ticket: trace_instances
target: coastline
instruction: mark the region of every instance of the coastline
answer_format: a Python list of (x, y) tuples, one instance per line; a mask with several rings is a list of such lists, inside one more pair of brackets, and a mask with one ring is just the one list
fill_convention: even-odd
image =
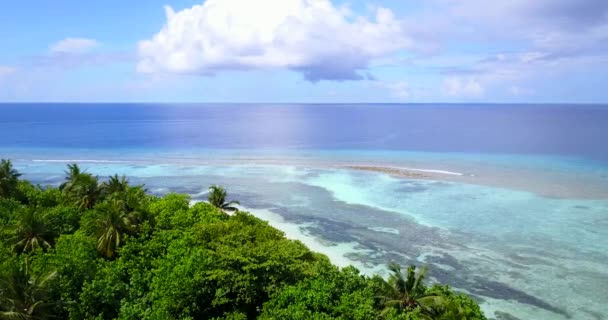
[[(205, 199), (204, 186), (216, 183), (226, 186), (232, 196), (246, 204), (246, 210), (284, 232), (287, 238), (302, 241), (313, 250), (325, 254), (337, 265), (353, 264), (366, 273), (381, 273), (387, 261), (396, 260), (406, 263), (422, 263), (430, 265), (439, 282), (448, 282), (486, 300), (482, 305), (485, 310), (522, 310), (512, 314), (524, 318), (528, 315), (546, 316), (551, 312), (554, 288), (562, 290), (571, 285), (592, 286), (597, 282), (593, 265), (589, 258), (578, 255), (583, 245), (587, 251), (604, 245), (595, 238), (601, 224), (601, 208), (596, 204), (584, 201), (550, 200), (527, 193), (479, 187), (487, 176), (479, 167), (462, 168), (421, 161), (414, 163), (392, 163), (377, 161), (289, 159), (269, 158), (244, 158), (160, 157), (104, 157), (91, 155), (76, 157), (39, 156), (31, 159), (20, 159), (19, 164), (24, 166), (23, 173), (55, 178), (40, 183), (54, 183), (62, 179), (66, 164), (82, 158), (86, 170), (101, 177), (115, 173), (137, 178), (134, 182), (146, 184), (160, 194), (169, 192), (188, 193), (196, 200)], [(564, 260), (581, 261), (581, 269), (588, 272), (569, 281), (553, 280), (556, 273), (568, 272), (567, 268), (561, 267)], [(539, 288), (524, 296), (518, 286), (533, 283)], [(523, 259), (512, 255), (526, 250), (529, 254)], [(502, 177), (522, 172), (503, 170)], [(532, 176), (519, 175), (524, 181)], [(493, 171), (495, 177), (502, 176)]]
[(406, 161), (386, 160), (382, 158), (361, 160), (353, 159), (335, 159), (286, 157), (250, 156), (245, 157), (187, 156), (173, 156), (161, 155), (157, 157), (147, 156), (128, 156), (120, 155), (107, 155), (94, 158), (78, 157), (51, 157), (45, 158), (31, 155), (27, 156), (21, 155), (13, 159), (17, 163), (23, 162), (28, 163), (57, 165), (72, 163), (82, 163), (94, 165), (141, 165), (196, 166), (221, 168), (226, 167), (263, 166), (293, 167), (307, 169), (335, 169), (383, 174), (398, 179), (427, 180), (460, 183), (530, 192), (545, 197), (559, 199), (572, 199), (603, 200), (608, 199), (608, 169), (603, 172), (582, 172), (569, 170), (524, 168), (511, 167), (499, 164), (482, 164), (462, 161), (458, 162), (428, 160), (424, 159)]
[(287, 221), (283, 216), (268, 209), (258, 209), (239, 206), (239, 208), (267, 222), (271, 226), (282, 231), (287, 239), (300, 241), (313, 251), (326, 255), (332, 263), (340, 267), (346, 267), (350, 265), (357, 267), (363, 273), (369, 276), (377, 275), (384, 275), (388, 269), (384, 265), (379, 265), (372, 267), (361, 262), (350, 258), (346, 254), (353, 253), (369, 254), (368, 250), (358, 248), (359, 244), (355, 242), (339, 243), (324, 241), (320, 238), (305, 231), (307, 227), (311, 227), (311, 224), (298, 224)]

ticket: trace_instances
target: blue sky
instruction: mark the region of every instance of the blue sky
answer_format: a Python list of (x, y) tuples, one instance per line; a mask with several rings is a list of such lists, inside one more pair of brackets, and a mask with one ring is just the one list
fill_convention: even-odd
[(372, 1), (287, 0), (127, 1), (76, 1), (24, 0), (5, 2), (0, 12), (2, 47), (0, 51), (0, 101), (140, 102), (541, 102), (569, 102), (608, 103), (608, 0), (500, 0), (489, 2), (482, 0)]

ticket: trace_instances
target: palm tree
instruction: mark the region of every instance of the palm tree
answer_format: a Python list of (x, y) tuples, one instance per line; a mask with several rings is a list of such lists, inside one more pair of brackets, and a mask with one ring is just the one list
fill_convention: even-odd
[(149, 199), (146, 194), (146, 189), (140, 185), (141, 186), (127, 187), (123, 192), (115, 192), (107, 196), (104, 200), (109, 202), (115, 200), (121, 202), (124, 211), (129, 213), (132, 218), (134, 223), (139, 224), (147, 221), (154, 220), (148, 209)]
[(18, 178), (22, 175), (18, 171), (14, 169), (10, 160), (2, 159), (0, 162), (0, 198), (5, 197), (9, 197), (14, 194), (18, 182)]
[(127, 211), (140, 222), (142, 222), (151, 218), (147, 209), (148, 199), (146, 195), (146, 190), (143, 185), (131, 186), (129, 184), (129, 180), (124, 176), (113, 175), (101, 185), (101, 189), (102, 197), (106, 200), (114, 199), (122, 201)]
[(47, 223), (44, 213), (37, 208), (33, 208), (29, 207), (20, 213), (16, 222), (15, 230), (15, 234), (11, 239), (14, 244), (14, 249), (18, 252), (31, 252), (38, 248), (47, 249), (51, 249), (55, 235), (55, 233)]
[(85, 173), (81, 175), (76, 184), (71, 190), (69, 197), (76, 206), (82, 210), (89, 209), (93, 207), (99, 199), (101, 195), (101, 191), (99, 185), (97, 177)]
[(61, 184), (59, 188), (65, 195), (67, 200), (82, 210), (89, 209), (94, 206), (101, 196), (101, 190), (99, 186), (98, 178), (88, 173), (81, 171), (77, 164), (69, 164), (66, 173), (66, 177), (65, 182)]
[(129, 188), (129, 181), (124, 175), (120, 177), (117, 175), (109, 176), (109, 180), (104, 182), (101, 187), (104, 195), (108, 196), (115, 193), (122, 193), (126, 192)]
[(138, 227), (136, 217), (128, 210), (123, 200), (115, 199), (111, 199), (97, 207), (98, 215), (94, 221), (96, 227), (97, 243), (97, 250), (104, 256), (109, 258), (114, 256), (117, 249), (124, 241), (125, 234), (136, 234)]
[(226, 202), (227, 193), (225, 189), (220, 186), (212, 185), (209, 189), (208, 202), (212, 205), (221, 210), (226, 211), (238, 211), (238, 208), (234, 206), (241, 204), (237, 201), (230, 201)]
[(60, 185), (59, 189), (63, 191), (65, 189), (70, 189), (72, 185), (74, 185), (79, 178), (84, 172), (80, 169), (78, 165), (74, 163), (75, 164), (68, 164), (68, 170), (64, 172), (66, 173), (65, 181)]
[(152, 214), (148, 210), (149, 203), (149, 199), (146, 194), (146, 190), (141, 184), (140, 186), (130, 187), (123, 193), (122, 201), (123, 201), (126, 209), (134, 219), (135, 222), (139, 224), (143, 223), (145, 221), (150, 221), (153, 223), (154, 218)]
[(21, 319), (25, 320), (44, 319), (48, 319), (54, 317), (49, 312), (49, 307), (57, 304), (48, 301), (47, 287), (50, 281), (57, 276), (57, 272), (51, 272), (45, 273), (39, 276), (34, 276), (31, 271), (29, 264), (29, 260), (26, 259), (25, 266), (18, 266), (16, 262), (12, 264), (0, 274), (0, 319)]
[(422, 313), (428, 316), (434, 315), (435, 311), (434, 307), (441, 303), (442, 298), (435, 294), (428, 293), (423, 281), (427, 271), (426, 266), (416, 273), (416, 267), (412, 265), (407, 268), (406, 278), (401, 271), (401, 267), (397, 263), (391, 262), (388, 266), (391, 273), (385, 287), (384, 295), (380, 297), (385, 307), (384, 314), (394, 308), (401, 312), (420, 308)]

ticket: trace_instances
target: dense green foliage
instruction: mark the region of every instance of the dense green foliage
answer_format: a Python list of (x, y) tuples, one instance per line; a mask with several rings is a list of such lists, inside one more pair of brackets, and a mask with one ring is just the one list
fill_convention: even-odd
[[(337, 268), (323, 255), (312, 252), (298, 241), (287, 240), (283, 233), (251, 215), (234, 209), (235, 202), (227, 202), (225, 189), (213, 186), (210, 190), (209, 203), (191, 205), (188, 196), (174, 194), (158, 197), (147, 195), (143, 186), (131, 186), (125, 177), (112, 176), (105, 182), (73, 165), (69, 165), (64, 183), (58, 188), (41, 187), (19, 180), (19, 174), (7, 160), (0, 163), (0, 319), (341, 319), (485, 319), (476, 302), (443, 286), (426, 287), (423, 273), (410, 266), (405, 274), (396, 263), (390, 265), (391, 275), (387, 281), (378, 276), (366, 277), (353, 267)], [(228, 216), (224, 211), (236, 211)]]

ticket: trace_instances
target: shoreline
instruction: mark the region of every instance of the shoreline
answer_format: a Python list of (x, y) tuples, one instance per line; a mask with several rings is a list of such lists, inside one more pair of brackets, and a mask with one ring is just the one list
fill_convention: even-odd
[[(396, 258), (405, 261), (415, 260), (434, 265), (440, 280), (448, 277), (455, 287), (481, 290), (473, 293), (486, 298), (489, 289), (501, 294), (489, 297), (489, 304), (481, 304), (487, 310), (526, 309), (516, 315), (536, 314), (539, 318), (548, 315), (542, 304), (553, 299), (551, 291), (540, 285), (548, 279), (542, 273), (553, 269), (564, 272), (556, 266), (570, 256), (537, 261), (538, 253), (530, 254), (529, 260), (509, 256), (510, 250), (538, 246), (556, 255), (560, 254), (552, 245), (555, 228), (544, 232), (541, 228), (555, 225), (539, 223), (538, 230), (548, 237), (547, 243), (539, 243), (537, 239), (522, 239), (523, 247), (514, 248), (509, 241), (492, 242), (492, 236), (485, 236), (488, 230), (476, 227), (473, 231), (454, 226), (455, 233), (438, 225), (426, 224), (418, 219), (402, 218), (399, 214), (410, 210), (393, 213), (386, 210), (382, 203), (366, 202), (365, 194), (377, 190), (380, 196), (399, 191), (391, 188), (382, 189), (384, 183), (398, 187), (404, 178), (404, 185), (430, 183), (429, 188), (439, 181), (455, 181), (451, 189), (468, 196), (463, 198), (451, 198), (441, 208), (454, 208), (458, 219), (469, 219), (468, 211), (472, 210), (477, 216), (471, 225), (493, 225), (497, 220), (483, 218), (493, 214), (501, 216), (501, 212), (493, 212), (492, 208), (511, 208), (509, 202), (482, 203), (489, 210), (475, 211), (473, 201), (479, 197), (492, 200), (492, 194), (501, 195), (501, 190), (486, 190), (480, 193), (465, 186), (467, 180), (479, 181), (484, 176), (481, 170), (459, 170), (463, 175), (450, 174), (426, 168), (446, 168), (420, 162), (416, 166), (423, 169), (412, 168), (412, 164), (358, 163), (353, 160), (341, 162), (293, 162), (268, 159), (264, 162), (235, 160), (207, 161), (191, 159), (187, 162), (160, 158), (156, 161), (126, 161), (119, 163), (91, 163), (86, 169), (95, 174), (114, 172), (152, 177), (164, 186), (173, 186), (175, 192), (186, 192), (198, 200), (204, 196), (199, 175), (212, 177), (214, 182), (227, 168), (228, 178), (234, 167), (240, 177), (249, 170), (257, 175), (250, 180), (263, 180), (258, 182), (244, 181), (247, 188), (233, 191), (256, 205), (244, 209), (285, 233), (287, 238), (302, 241), (313, 251), (323, 253), (336, 265), (353, 264), (365, 273), (381, 273), (382, 265), (373, 261)], [(325, 180), (326, 186), (308, 182), (312, 188), (298, 189), (309, 202), (290, 198), (288, 189), (276, 188), (275, 182), (282, 182), (281, 177), (297, 179), (315, 178), (317, 174), (331, 176), (334, 171), (345, 180)], [(30, 169), (40, 172), (51, 170), (59, 174), (69, 161), (44, 163), (25, 160)], [(581, 211), (564, 206), (568, 210), (575, 210), (573, 214), (581, 213), (582, 224), (570, 224), (571, 220), (561, 220), (569, 234), (576, 234), (585, 223), (584, 218), (596, 212), (582, 207)], [(362, 186), (366, 193), (352, 193), (353, 202), (328, 186), (335, 182), (354, 187)], [(512, 281), (515, 288), (524, 281), (539, 281), (539, 291), (522, 296), (509, 286)], [(419, 203), (414, 198), (405, 201), (407, 205), (420, 210), (435, 206), (439, 197), (423, 198)], [(494, 282), (467, 282), (466, 275), (493, 274), (498, 272), (503, 276)], [(539, 206), (538, 213), (547, 208), (547, 213), (561, 213), (562, 205), (555, 203), (555, 207)], [(513, 265), (527, 276), (522, 278), (511, 278)], [(256, 202), (257, 193), (264, 193), (268, 200)], [(510, 216), (520, 211), (515, 207), (502, 216)], [(326, 189), (321, 196), (313, 191), (318, 187)], [(489, 239), (491, 246), (477, 246)], [(539, 219), (524, 220), (534, 222), (544, 220), (542, 213)], [(446, 270), (453, 270), (455, 275), (447, 277)], [(365, 189), (368, 182), (380, 182)], [(244, 183), (239, 180), (227, 180), (236, 184)], [(590, 241), (592, 235), (578, 239)], [(502, 248), (501, 243), (508, 243), (510, 247)], [(561, 283), (558, 287), (564, 288), (569, 283)], [(276, 199), (276, 194), (289, 194)], [(180, 179), (165, 179), (174, 175)], [(520, 227), (514, 226), (514, 233)], [(252, 188), (257, 191), (250, 194)]]
[(123, 157), (110, 157), (103, 159), (88, 159), (81, 157), (74, 159), (60, 159), (56, 158), (42, 159), (38, 157), (26, 158), (22, 156), (14, 159), (15, 163), (28, 162), (35, 164), (68, 164), (74, 162), (95, 165), (160, 165), (216, 167), (235, 166), (291, 166), (308, 169), (339, 169), (384, 174), (397, 179), (410, 179), (471, 184), (533, 193), (548, 198), (567, 199), (603, 200), (608, 199), (608, 176), (597, 174), (552, 170), (544, 171), (529, 169), (511, 168), (498, 165), (480, 165), (476, 163), (469, 163), (465, 169), (462, 163), (452, 165), (444, 163), (439, 165), (430, 161), (428, 166), (422, 166), (424, 159), (416, 161), (397, 163), (389, 162), (382, 159), (362, 161), (350, 160), (330, 160), (315, 158), (278, 158), (256, 157), (215, 158), (179, 157), (154, 158), (144, 157), (135, 158)]
[(248, 212), (256, 217), (265, 221), (271, 226), (283, 232), (287, 239), (300, 241), (307, 246), (310, 250), (323, 254), (328, 257), (332, 263), (340, 267), (345, 267), (351, 265), (356, 267), (363, 273), (369, 276), (378, 275), (384, 275), (388, 269), (384, 266), (380, 265), (373, 267), (367, 266), (359, 261), (349, 258), (347, 254), (356, 252), (360, 253), (368, 251), (357, 248), (360, 243), (348, 242), (341, 242), (321, 241), (323, 238), (308, 233), (305, 229), (312, 226), (311, 224), (300, 224), (288, 221), (280, 214), (275, 212), (270, 209), (258, 209), (241, 206), (238, 206), (244, 211)]

